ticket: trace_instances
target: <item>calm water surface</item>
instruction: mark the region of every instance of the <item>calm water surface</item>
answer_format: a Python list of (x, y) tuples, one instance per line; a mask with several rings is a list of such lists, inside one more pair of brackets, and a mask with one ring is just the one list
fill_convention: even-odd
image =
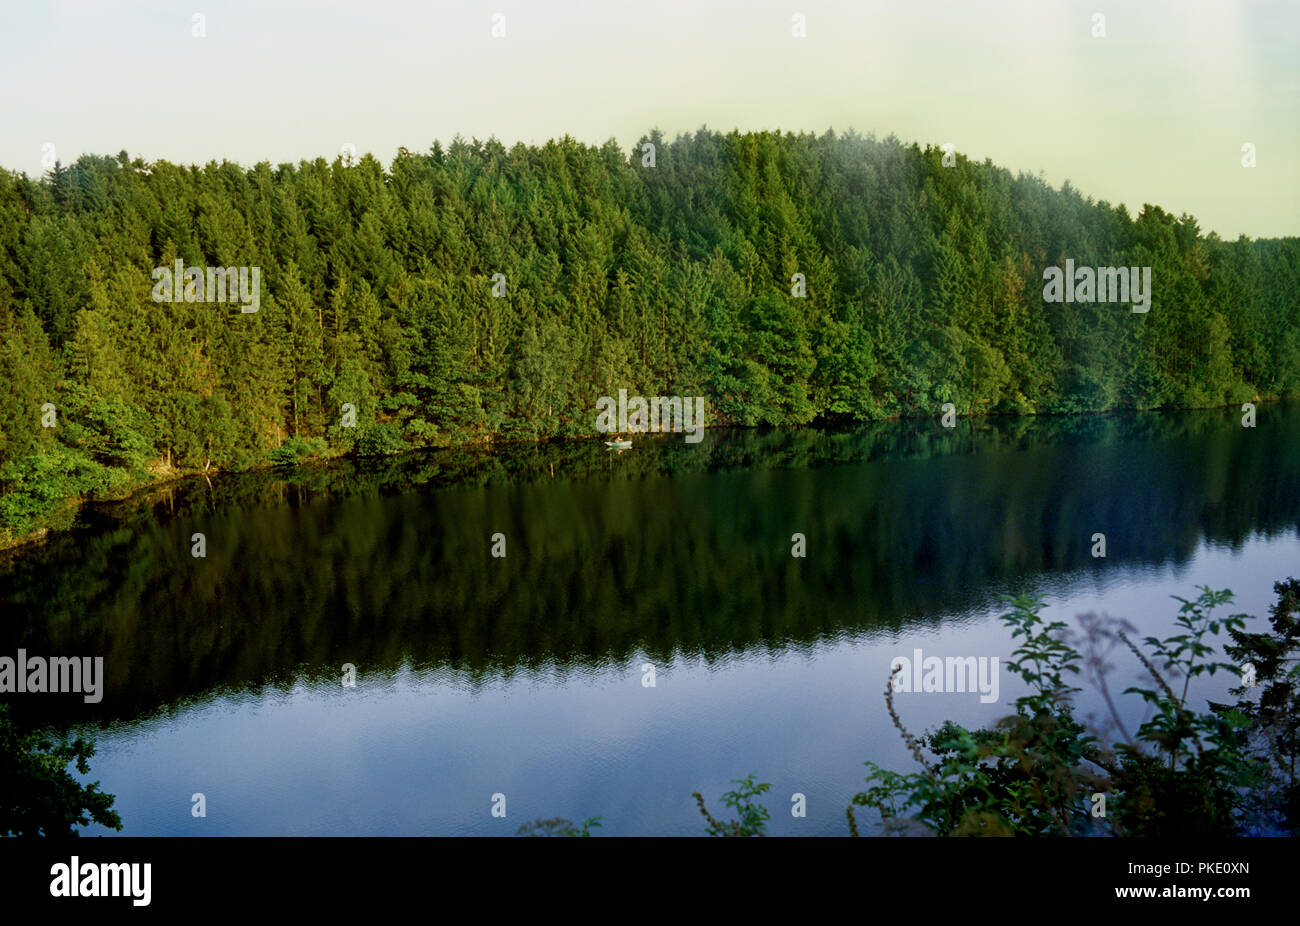
[[(1, 653), (104, 656), (108, 688), (99, 706), (56, 695), (8, 696), (29, 716), (97, 739), (92, 778), (115, 796), (126, 834), (509, 834), (534, 817), (605, 818), (601, 834), (700, 834), (704, 829), (690, 792), (700, 789), (717, 812), (729, 780), (752, 771), (769, 783), (773, 834), (845, 834), (844, 807), (863, 781), (865, 759), (911, 771), (911, 761), (885, 711), (883, 692), (894, 655), (1009, 656), (1000, 594), (1042, 593), (1053, 617), (1105, 611), (1158, 635), (1198, 584), (1234, 589), (1237, 611), (1265, 615), (1275, 581), (1300, 572), (1300, 403), (1264, 406), (1252, 431), (1231, 411), (984, 422), (945, 431), (934, 422), (900, 422), (842, 431), (714, 432), (696, 446), (665, 435), (613, 457), (596, 442), (417, 455), (362, 469), (348, 464), (193, 481), (123, 504), (87, 511), (78, 530), (0, 563)], [(971, 725), (997, 719), (1021, 691), (1003, 670), (998, 703), (982, 704), (978, 694), (898, 694), (898, 710), (916, 734), (948, 717)], [(1138, 666), (1117, 654), (1113, 691), (1140, 680)], [(1201, 684), (1201, 695), (1222, 695), (1230, 681), (1220, 675)], [(207, 559), (190, 556), (192, 533), (207, 535)], [(807, 795), (807, 818), (789, 815), (792, 793)], [(207, 818), (190, 816), (193, 793), (206, 795)], [(491, 816), (492, 794), (506, 794), (507, 818)], [(507, 557), (492, 558), (490, 536), (506, 535)], [(791, 557), (793, 533), (806, 535), (807, 558)], [(1107, 558), (1090, 555), (1095, 532), (1107, 535)], [(356, 688), (340, 684), (344, 663), (357, 666)], [(1140, 722), (1142, 705), (1130, 697), (1124, 718)], [(1081, 713), (1099, 712), (1099, 699), (1085, 693)], [(655, 687), (644, 687), (644, 665), (655, 666)]]

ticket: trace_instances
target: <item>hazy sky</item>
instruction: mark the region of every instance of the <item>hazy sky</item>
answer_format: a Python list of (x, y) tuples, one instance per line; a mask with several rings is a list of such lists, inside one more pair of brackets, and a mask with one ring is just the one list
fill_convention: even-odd
[[(1228, 238), (1300, 234), (1300, 3), (1003, 0), (995, 2), (832, 0), (504, 0), (317, 2), (290, 0), (188, 0), (184, 2), (70, 0), (9, 5), (0, 32), (0, 166), (38, 175), (47, 142), (65, 164), (86, 152), (200, 163), (225, 158), (246, 164), (335, 156), (345, 142), (388, 162), (400, 145), (418, 151), (456, 135), (537, 142), (566, 134), (596, 144), (613, 137), (626, 149), (653, 126), (670, 136), (697, 129), (857, 130), (935, 144), (951, 142), (967, 156), (1042, 175), (1055, 186), (1068, 179), (1085, 194), (1139, 211), (1145, 201), (1197, 216), (1202, 228)], [(1257, 167), (1241, 167), (1244, 143), (1256, 145)], [(806, 16), (806, 39), (792, 36), (793, 15)], [(1092, 37), (1094, 12), (1105, 14), (1105, 37)], [(491, 36), (496, 13), (504, 15), (505, 37)], [(194, 14), (203, 14), (206, 36), (194, 37)]]

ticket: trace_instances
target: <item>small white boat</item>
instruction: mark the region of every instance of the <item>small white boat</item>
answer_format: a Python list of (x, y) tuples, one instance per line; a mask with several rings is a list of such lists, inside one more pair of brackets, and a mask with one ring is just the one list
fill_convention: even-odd
[(626, 450), (632, 448), (632, 443), (630, 440), (622, 439), (615, 439), (604, 442), (608, 448), (614, 450)]

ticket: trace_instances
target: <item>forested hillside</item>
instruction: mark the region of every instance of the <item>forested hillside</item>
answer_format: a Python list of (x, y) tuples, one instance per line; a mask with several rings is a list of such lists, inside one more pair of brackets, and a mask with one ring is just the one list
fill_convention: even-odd
[[(0, 530), (12, 539), (50, 521), (65, 498), (116, 494), (169, 473), (250, 466), (346, 451), (368, 454), (446, 443), (593, 434), (597, 398), (617, 394), (706, 396), (709, 423), (796, 425), (820, 419), (936, 415), (944, 401), (969, 414), (1059, 412), (1135, 407), (1196, 407), (1300, 393), (1300, 239), (1225, 242), (1152, 205), (1138, 215), (961, 156), (945, 168), (941, 151), (856, 135), (701, 132), (669, 142), (654, 134), (655, 165), (611, 142), (593, 148), (567, 138), (536, 147), (460, 141), (419, 154), (402, 151), (387, 170), (369, 155), (358, 162), (188, 166), (89, 156), (38, 179), (0, 173)], [(1151, 310), (1139, 315), (1126, 303), (1044, 303), (1043, 271), (1068, 259), (1080, 266), (1150, 266), (1153, 280)], [(154, 267), (261, 267), (260, 311), (241, 314), (238, 305), (153, 301)], [(340, 427), (342, 404), (356, 406), (356, 427)], [(791, 295), (794, 274), (806, 278), (806, 296)], [(504, 296), (493, 296), (493, 274), (505, 274)]]

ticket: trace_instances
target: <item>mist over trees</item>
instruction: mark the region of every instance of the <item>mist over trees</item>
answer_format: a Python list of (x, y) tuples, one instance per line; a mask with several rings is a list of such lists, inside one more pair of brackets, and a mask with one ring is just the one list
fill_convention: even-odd
[[(797, 425), (822, 420), (934, 415), (949, 401), (963, 414), (1063, 412), (1208, 406), (1300, 394), (1300, 239), (1224, 241), (1150, 204), (1138, 215), (963, 156), (946, 168), (941, 150), (842, 134), (719, 133), (703, 130), (670, 142), (653, 132), (654, 166), (611, 141), (597, 148), (566, 138), (538, 146), (457, 140), (421, 155), (402, 150), (387, 170), (375, 159), (191, 166), (87, 155), (38, 179), (0, 172), (0, 533), (17, 536), (47, 522), (65, 498), (112, 495), (173, 472), (235, 468), (341, 452), (373, 455), (410, 447), (593, 434), (595, 401), (602, 395), (704, 395), (710, 425)], [(1069, 260), (1079, 266), (1152, 267), (1151, 312), (1136, 315), (1126, 303), (1043, 302), (1043, 270)], [(260, 311), (241, 314), (239, 304), (153, 301), (153, 271), (179, 260), (189, 267), (261, 267)], [(356, 427), (341, 427), (343, 404), (355, 406)], [(806, 279), (806, 296), (791, 295), (796, 273)], [(504, 274), (504, 296), (493, 296), (494, 274)]]

